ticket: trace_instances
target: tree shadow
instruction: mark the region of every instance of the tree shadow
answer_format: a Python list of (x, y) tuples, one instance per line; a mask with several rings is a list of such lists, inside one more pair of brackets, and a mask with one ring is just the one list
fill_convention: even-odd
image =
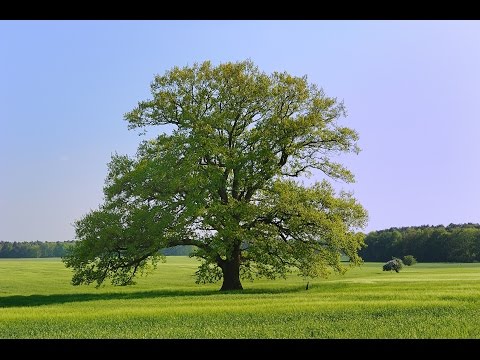
[(168, 297), (185, 297), (208, 296), (220, 296), (228, 294), (234, 294), (240, 296), (244, 295), (267, 294), (278, 294), (296, 292), (304, 290), (304, 288), (294, 287), (271, 289), (250, 289), (234, 291), (229, 291), (221, 292), (217, 290), (166, 290), (150, 291), (103, 293), (58, 294), (46, 295), (16, 295), (0, 297), (0, 308), (23, 307), (30, 307), (48, 305), (54, 305), (67, 303), (80, 302), (111, 300), (146, 299)]

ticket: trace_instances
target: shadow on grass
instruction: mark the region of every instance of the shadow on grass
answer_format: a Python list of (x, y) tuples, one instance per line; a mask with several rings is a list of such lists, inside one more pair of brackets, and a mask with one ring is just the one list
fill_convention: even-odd
[(170, 297), (220, 296), (228, 294), (242, 295), (263, 294), (279, 294), (303, 291), (303, 289), (298, 287), (287, 287), (289, 288), (267, 289), (250, 289), (235, 291), (229, 291), (221, 292), (217, 290), (165, 290), (151, 291), (103, 293), (98, 294), (92, 293), (70, 294), (34, 295), (16, 295), (0, 297), (0, 308), (21, 307), (29, 307), (47, 305), (52, 305), (76, 302), (111, 300), (146, 299), (155, 298)]

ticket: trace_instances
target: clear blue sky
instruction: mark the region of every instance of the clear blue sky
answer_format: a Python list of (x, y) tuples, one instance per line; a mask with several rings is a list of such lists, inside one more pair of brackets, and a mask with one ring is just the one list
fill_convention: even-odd
[(74, 238), (73, 222), (102, 202), (102, 189), (110, 157), (113, 152), (133, 154), (140, 140), (138, 134), (128, 130), (122, 115), (133, 108), (138, 101), (149, 97), (149, 85), (155, 75), (178, 65), (183, 66), (206, 60), (216, 63), (251, 58), (264, 72), (285, 71), (295, 75), (308, 75), (309, 80), (323, 87), (327, 94), (344, 100), (349, 114), (342, 123), (359, 131), (362, 153), (343, 159), (356, 175), (357, 183), (343, 187), (352, 191), (369, 212), (370, 220), (366, 231), (398, 226), (480, 222), (480, 21), (0, 21), (0, 241), (62, 241)]

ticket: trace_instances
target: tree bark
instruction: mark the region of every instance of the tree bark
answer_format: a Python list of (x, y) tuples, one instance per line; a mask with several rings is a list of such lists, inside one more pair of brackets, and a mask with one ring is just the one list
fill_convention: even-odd
[(220, 266), (222, 270), (223, 276), (223, 283), (220, 291), (239, 290), (243, 290), (243, 288), (240, 279), (240, 248), (234, 249), (231, 259), (223, 260)]

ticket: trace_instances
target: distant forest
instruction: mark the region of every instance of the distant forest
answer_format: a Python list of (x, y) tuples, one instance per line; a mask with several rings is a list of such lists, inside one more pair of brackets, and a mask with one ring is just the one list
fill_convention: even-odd
[[(469, 224), (451, 224), (447, 226), (418, 226), (394, 228), (370, 232), (365, 239), (367, 246), (358, 252), (366, 262), (385, 262), (394, 257), (401, 258), (406, 255), (412, 255), (420, 262), (480, 262), (480, 224), (467, 223)], [(65, 255), (68, 248), (73, 245), (75, 241), (55, 242), (6, 242), (0, 241), (0, 258), (36, 258), (61, 257)], [(193, 250), (194, 246), (178, 246), (170, 248), (162, 249), (162, 254), (169, 256), (182, 256), (189, 255)]]
[(420, 262), (480, 262), (480, 224), (467, 223), (469, 224), (451, 224), (446, 227), (442, 225), (436, 226), (417, 226), (397, 228), (392, 228), (384, 230), (370, 232), (365, 239), (367, 247), (362, 249), (359, 253), (364, 261), (373, 262), (385, 262), (389, 260), (393, 257), (401, 258), (406, 255), (412, 255)]
[[(38, 258), (63, 257), (66, 253), (67, 249), (75, 243), (75, 241), (55, 242), (42, 242), (38, 241), (32, 242), (8, 242), (0, 241), (0, 258)], [(164, 255), (171, 256), (182, 256), (189, 255), (193, 250), (193, 246), (187, 245), (189, 246), (179, 246), (162, 249), (161, 251)]]

